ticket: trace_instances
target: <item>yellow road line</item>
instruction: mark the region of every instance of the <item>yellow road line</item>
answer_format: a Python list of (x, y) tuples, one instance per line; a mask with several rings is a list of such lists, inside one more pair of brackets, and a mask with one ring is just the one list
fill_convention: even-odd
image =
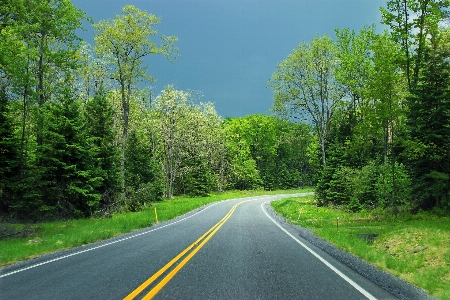
[(150, 291), (143, 299), (150, 299), (156, 295), (176, 274), (209, 240), (223, 225), (231, 216), (235, 210), (237, 206), (245, 202), (251, 201), (253, 200), (247, 200), (238, 203), (234, 205), (226, 215), (217, 223), (193, 243), (184, 250), (158, 271), (132, 292), (128, 296), (123, 299), (128, 300), (133, 299), (151, 284), (159, 277), (165, 272), (173, 265), (184, 256), (191, 250), (192, 250), (176, 267), (153, 288)]

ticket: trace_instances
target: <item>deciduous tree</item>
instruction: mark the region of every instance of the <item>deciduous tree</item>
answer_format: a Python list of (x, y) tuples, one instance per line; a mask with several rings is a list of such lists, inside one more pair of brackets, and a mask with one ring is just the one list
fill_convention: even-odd
[(131, 5), (127, 5), (122, 10), (123, 15), (116, 15), (113, 20), (104, 20), (94, 25), (95, 31), (95, 39), (96, 44), (95, 49), (99, 56), (108, 55), (112, 56), (112, 70), (110, 75), (120, 86), (122, 104), (123, 120), (122, 145), (122, 158), (121, 162), (122, 178), (122, 190), (125, 191), (125, 159), (126, 145), (128, 137), (128, 130), (130, 107), (130, 100), (134, 89), (139, 82), (147, 80), (152, 81), (154, 80), (147, 72), (147, 67), (144, 63), (144, 57), (153, 54), (162, 54), (170, 61), (177, 57), (178, 53), (174, 44), (178, 39), (173, 36), (167, 36), (161, 35), (161, 45), (158, 46), (151, 38), (159, 33), (154, 27), (159, 24), (161, 19), (152, 14), (142, 11)]
[(302, 117), (313, 124), (318, 137), (322, 156), (322, 165), (326, 167), (326, 151), (325, 147), (330, 129), (330, 123), (334, 113), (337, 104), (342, 99), (344, 92), (343, 88), (335, 78), (335, 73), (338, 62), (337, 49), (335, 44), (331, 38), (326, 36), (314, 38), (310, 43), (303, 42), (283, 61), (278, 66), (269, 83), (274, 91), (274, 109), (276, 113), (285, 116), (289, 119), (296, 118), (301, 119)]

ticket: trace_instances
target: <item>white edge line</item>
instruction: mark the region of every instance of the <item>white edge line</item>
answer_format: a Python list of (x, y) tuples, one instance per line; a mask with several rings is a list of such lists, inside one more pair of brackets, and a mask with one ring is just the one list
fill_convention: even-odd
[(269, 215), (264, 208), (264, 205), (271, 201), (269, 201), (262, 204), (261, 203), (261, 207), (264, 212), (269, 219), (282, 230), (299, 244), (318, 259), (337, 274), (351, 285), (361, 293), (369, 299), (374, 300), (378, 299), (376, 298), (351, 279), (337, 269), (318, 254), (286, 230)]
[[(217, 204), (221, 202), (215, 202), (207, 206), (195, 213), (191, 215), (175, 221), (171, 222), (168, 224), (150, 230), (135, 234), (109, 242), (87, 249), (79, 251), (66, 255), (49, 260), (27, 267), (10, 272), (0, 275), (0, 278), (6, 277), (17, 273), (37, 267), (53, 262), (77, 255), (94, 250), (124, 241), (143, 235), (153, 232), (158, 230), (175, 224), (190, 218)], [(234, 200), (233, 198), (229, 200)]]
[[(217, 204), (224, 201), (218, 201), (208, 205), (202, 209), (195, 213), (191, 215), (175, 221), (169, 223), (160, 227), (156, 228), (136, 234), (122, 238), (109, 242), (87, 249), (79, 251), (66, 255), (49, 260), (33, 265), (3, 274), (0, 275), (0, 278), (2, 278), (18, 273), (31, 269), (47, 264), (73, 256), (101, 248), (114, 244), (134, 238), (143, 235), (150, 233), (155, 231), (175, 224), (190, 218)], [(224, 200), (225, 201), (235, 200), (239, 200), (241, 198), (232, 199)], [(268, 197), (266, 196), (255, 196), (255, 198)]]

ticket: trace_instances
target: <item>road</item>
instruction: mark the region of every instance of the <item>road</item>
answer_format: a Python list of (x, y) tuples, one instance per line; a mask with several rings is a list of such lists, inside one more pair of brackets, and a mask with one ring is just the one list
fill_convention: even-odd
[(0, 299), (145, 299), (153, 297), (157, 299), (396, 299), (393, 295), (300, 237), (294, 226), (280, 222), (268, 205), (270, 201), (280, 199), (291, 195), (277, 195), (236, 199), (214, 203), (169, 222), (159, 224), (144, 230), (106, 241), (52, 254), (0, 269)]

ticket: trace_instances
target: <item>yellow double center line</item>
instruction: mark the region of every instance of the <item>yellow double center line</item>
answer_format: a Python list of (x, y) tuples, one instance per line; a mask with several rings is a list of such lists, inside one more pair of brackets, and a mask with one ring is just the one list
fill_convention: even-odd
[(232, 215), (238, 205), (251, 200), (247, 200), (238, 203), (234, 205), (226, 215), (216, 224), (198, 239), (179, 254), (157, 272), (148, 279), (136, 289), (126, 297), (123, 299), (128, 300), (133, 299), (163, 274), (170, 268), (179, 260), (184, 257), (184, 259), (175, 267), (157, 284), (141, 299), (151, 299), (166, 285), (187, 262), (198, 252)]

